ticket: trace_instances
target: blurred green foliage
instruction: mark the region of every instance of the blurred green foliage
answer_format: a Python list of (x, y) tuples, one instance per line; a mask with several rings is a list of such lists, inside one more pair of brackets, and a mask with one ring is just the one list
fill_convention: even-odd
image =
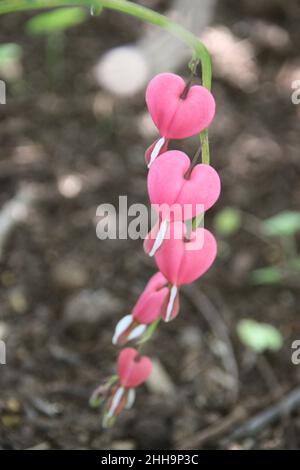
[(87, 16), (87, 12), (83, 9), (74, 7), (75, 8), (62, 8), (54, 10), (49, 12), (36, 15), (27, 22), (26, 27), (27, 32), (34, 35), (37, 34), (49, 34), (64, 31), (70, 28), (80, 24), (85, 21)]
[(5, 44), (0, 45), (0, 65), (7, 65), (8, 63), (15, 62), (19, 60), (20, 60), (22, 53), (22, 47), (15, 43), (7, 43)]
[(243, 319), (238, 323), (237, 328), (237, 333), (242, 343), (246, 346), (253, 351), (257, 353), (262, 353), (267, 350), (276, 351), (281, 350), (283, 343), (283, 339), (280, 331), (270, 324), (257, 322), (251, 319)]
[(293, 279), (297, 276), (300, 269), (300, 258), (297, 253), (297, 248), (295, 236), (298, 231), (300, 231), (300, 212), (294, 211), (283, 211), (271, 217), (260, 222), (260, 233), (266, 237), (273, 239), (278, 239), (278, 245), (280, 248), (282, 254), (280, 262), (278, 266), (270, 266), (255, 270), (251, 274), (251, 279), (254, 284), (277, 284), (289, 279)]
[(266, 267), (255, 270), (251, 273), (251, 279), (254, 284), (273, 284), (280, 283), (283, 279), (283, 274), (280, 268), (279, 268), (275, 266), (268, 266), (270, 267)]
[(264, 235), (269, 236), (287, 237), (292, 236), (298, 231), (300, 230), (300, 212), (288, 211), (283, 211), (268, 219), (264, 220), (261, 224), (261, 230)]
[(220, 210), (217, 214), (214, 219), (214, 227), (218, 234), (224, 237), (228, 237), (232, 235), (237, 232), (240, 228), (242, 223), (241, 216), (240, 212), (236, 209), (231, 207), (225, 207), (224, 209)]

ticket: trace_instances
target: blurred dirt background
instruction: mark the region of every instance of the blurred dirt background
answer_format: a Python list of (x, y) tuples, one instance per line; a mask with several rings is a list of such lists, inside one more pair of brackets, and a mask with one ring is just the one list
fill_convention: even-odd
[[(19, 43), (23, 55), (10, 71), (1, 69), (0, 77), (8, 83), (7, 105), (0, 105), (0, 172), (1, 230), (5, 231), (5, 219), (15, 210), (19, 220), (1, 243), (0, 337), (7, 344), (7, 365), (0, 365), (0, 449), (165, 449), (196, 448), (287, 449), (300, 447), (299, 381), (300, 367), (291, 363), (291, 343), (300, 337), (299, 277), (291, 276), (275, 284), (254, 285), (249, 277), (253, 270), (276, 263), (282, 254), (281, 247), (257, 235), (259, 221), (285, 210), (300, 210), (300, 187), (299, 131), (300, 107), (291, 102), (291, 82), (300, 78), (300, 2), (296, 0), (230, 0), (217, 2), (212, 24), (202, 35), (214, 57), (214, 91), (218, 112), (210, 132), (212, 163), (220, 172), (223, 188), (220, 200), (206, 215), (206, 226), (215, 232), (214, 221), (218, 213), (226, 206), (241, 210), (249, 222), (229, 237), (219, 236), (219, 257), (214, 266), (204, 278), (182, 294), (181, 314), (172, 324), (161, 325), (145, 351), (156, 360), (154, 379), (139, 390), (136, 405), (122, 415), (112, 430), (102, 431), (100, 413), (89, 408), (88, 399), (93, 389), (107, 376), (114, 372), (116, 352), (110, 341), (118, 318), (128, 313), (155, 268), (153, 263), (144, 255), (141, 241), (122, 240), (100, 241), (96, 236), (96, 207), (103, 202), (117, 204), (119, 195), (128, 195), (128, 203), (147, 202), (144, 150), (157, 136), (146, 114), (143, 92), (129, 98), (119, 98), (99, 87), (93, 71), (98, 58), (112, 47), (137, 41), (148, 27), (133, 18), (107, 11), (65, 32), (64, 48), (47, 46), (45, 37), (26, 34), (25, 23), (33, 14), (16, 14), (0, 17), (0, 43)], [(256, 355), (242, 344), (236, 333), (237, 322), (245, 317), (273, 324), (281, 333), (284, 339), (281, 351)], [(141, 3), (164, 12), (172, 1), (145, 0)], [(197, 148), (197, 140), (191, 139), (177, 145), (192, 156)], [(248, 421), (261, 412), (263, 421)], [(281, 413), (288, 395), (288, 412)], [(179, 73), (188, 77), (187, 66)]]

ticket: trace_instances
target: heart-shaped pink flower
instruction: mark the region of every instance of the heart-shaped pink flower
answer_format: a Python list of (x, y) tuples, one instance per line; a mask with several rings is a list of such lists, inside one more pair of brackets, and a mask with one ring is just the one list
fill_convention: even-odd
[(149, 324), (158, 318), (161, 312), (161, 308), (164, 301), (168, 294), (168, 290), (167, 286), (168, 282), (166, 278), (160, 273), (156, 273), (149, 281), (144, 291), (139, 298), (132, 312), (133, 318), (139, 322), (145, 324)]
[(161, 136), (167, 139), (183, 139), (199, 133), (210, 125), (215, 113), (215, 101), (209, 90), (204, 87), (196, 85), (190, 87), (185, 97), (182, 96), (186, 85), (184, 81), (180, 76), (170, 73), (163, 73), (154, 77), (150, 82), (146, 91), (146, 101), (149, 112)]
[(138, 339), (146, 330), (147, 326), (160, 317), (163, 313), (163, 307), (169, 294), (168, 283), (167, 279), (159, 272), (151, 277), (142, 294), (141, 294), (134, 307), (131, 314), (125, 316), (117, 323), (113, 339), (113, 344), (123, 344), (129, 341)]
[(214, 204), (218, 198), (220, 193), (220, 179), (217, 173), (210, 165), (202, 164), (197, 164), (193, 169), (188, 179), (186, 179), (186, 175), (191, 163), (190, 159), (184, 152), (174, 150), (166, 152), (153, 162), (149, 170), (147, 183), (149, 196), (151, 203), (163, 219), (174, 220), (186, 220), (191, 219), (201, 212), (208, 210)]
[(117, 372), (119, 377), (119, 381), (122, 387), (127, 388), (134, 388), (138, 386), (147, 380), (151, 372), (152, 368), (152, 364), (149, 358), (145, 356), (138, 357), (138, 353), (136, 349), (130, 348), (125, 348), (120, 352), (117, 363)]
[(203, 228), (199, 228), (192, 232), (191, 236), (187, 239), (177, 235), (185, 232), (185, 228), (181, 228), (182, 222), (174, 222), (170, 224), (170, 236), (164, 240), (162, 245), (155, 255), (155, 261), (160, 271), (169, 281), (172, 285), (177, 287), (182, 285), (191, 283), (204, 274), (210, 267), (214, 261), (217, 253), (217, 245), (214, 236), (207, 230)]
[[(169, 282), (162, 273), (158, 272), (152, 276), (144, 291), (138, 300), (132, 312), (132, 316), (136, 322), (149, 325), (161, 315), (164, 321), (166, 320), (168, 307), (170, 298), (170, 294)], [(179, 311), (179, 296), (177, 292), (176, 298), (174, 300), (172, 307), (168, 316), (170, 321), (171, 320), (176, 317)]]

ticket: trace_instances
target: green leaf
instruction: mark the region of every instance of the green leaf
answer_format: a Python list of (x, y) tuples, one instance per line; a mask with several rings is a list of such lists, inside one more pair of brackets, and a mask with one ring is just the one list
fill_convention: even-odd
[(273, 284), (280, 283), (283, 279), (283, 274), (281, 270), (279, 268), (275, 267), (264, 267), (266, 268), (261, 268), (253, 271), (251, 274), (251, 279), (254, 284)]
[(293, 235), (300, 230), (300, 212), (290, 211), (283, 211), (272, 217), (262, 222), (261, 227), (262, 233), (268, 236), (289, 236)]
[(21, 56), (22, 52), (22, 48), (18, 44), (12, 43), (7, 43), (0, 46), (0, 65), (5, 65), (10, 62), (15, 62), (19, 60)]
[(49, 12), (40, 14), (35, 16), (28, 21), (26, 25), (26, 30), (31, 34), (49, 34), (65, 30), (72, 27), (82, 23), (86, 18), (86, 11), (81, 8), (61, 8)]
[(222, 236), (227, 237), (232, 235), (240, 229), (241, 225), (241, 216), (240, 212), (236, 209), (231, 207), (226, 207), (217, 213), (214, 219), (214, 225), (217, 232)]
[(281, 350), (283, 343), (283, 339), (280, 331), (273, 326), (269, 324), (265, 323), (259, 323), (253, 320), (249, 319), (244, 319), (239, 322), (237, 326), (237, 331), (240, 341), (245, 345), (255, 352), (261, 353), (267, 350), (276, 351)]

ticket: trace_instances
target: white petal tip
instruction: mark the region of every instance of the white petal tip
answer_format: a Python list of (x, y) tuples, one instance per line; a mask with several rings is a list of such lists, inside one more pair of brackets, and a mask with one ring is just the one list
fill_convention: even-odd
[(171, 315), (173, 308), (175, 299), (178, 291), (177, 286), (172, 286), (170, 293), (170, 296), (167, 308), (166, 316), (165, 321), (167, 324), (171, 319)]
[(116, 345), (119, 339), (119, 338), (126, 330), (130, 325), (132, 322), (132, 315), (129, 314), (129, 315), (124, 316), (117, 324), (116, 326), (114, 335), (112, 339), (112, 344)]
[(159, 154), (159, 153), (165, 142), (165, 137), (164, 139), (163, 137), (158, 140), (153, 149), (150, 156), (150, 160), (147, 166), (148, 168), (149, 169)]
[(129, 389), (127, 398), (126, 409), (130, 409), (133, 405), (135, 400), (136, 394), (135, 390), (131, 388), (132, 389)]
[(162, 244), (163, 242), (167, 231), (168, 225), (169, 222), (167, 220), (163, 220), (161, 224), (154, 243), (152, 248), (148, 255), (151, 257), (153, 257)]
[(115, 411), (120, 403), (121, 400), (124, 392), (124, 388), (123, 387), (119, 387), (121, 388), (118, 388), (114, 396), (112, 401), (111, 406), (107, 414), (107, 415), (110, 419), (114, 414)]
[(147, 327), (143, 324), (141, 324), (132, 330), (128, 337), (128, 341), (135, 339), (141, 336), (145, 331)]

